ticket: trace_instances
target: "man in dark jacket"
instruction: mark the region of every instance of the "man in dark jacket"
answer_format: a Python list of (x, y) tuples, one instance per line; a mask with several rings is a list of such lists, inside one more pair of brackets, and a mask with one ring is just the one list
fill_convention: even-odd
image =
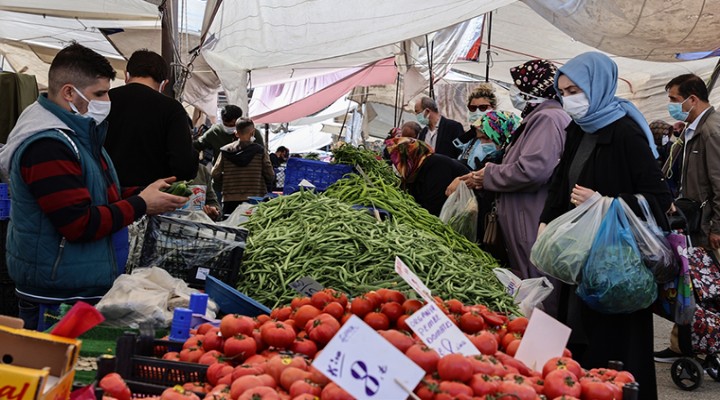
[(187, 113), (178, 101), (160, 93), (167, 82), (168, 67), (162, 57), (156, 53), (143, 49), (133, 53), (127, 64), (126, 85), (110, 90), (109, 94), (112, 106), (108, 119), (109, 123), (107, 138), (104, 145), (116, 167), (121, 186), (145, 186), (158, 179), (173, 176), (180, 180), (190, 180), (196, 175), (198, 166), (198, 153), (192, 149), (192, 134), (189, 127)]
[(454, 146), (453, 141), (464, 133), (464, 127), (458, 122), (444, 117), (440, 114), (436, 101), (429, 97), (423, 97), (415, 103), (415, 112), (419, 123), (424, 127), (417, 138), (427, 143), (434, 149), (435, 153), (444, 155), (456, 159), (461, 151)]

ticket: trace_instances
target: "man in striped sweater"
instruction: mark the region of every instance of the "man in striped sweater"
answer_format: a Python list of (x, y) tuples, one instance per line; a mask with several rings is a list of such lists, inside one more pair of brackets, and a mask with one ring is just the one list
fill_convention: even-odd
[(82, 301), (97, 302), (112, 285), (119, 272), (112, 236), (125, 233), (124, 228), (144, 214), (152, 215), (172, 210), (183, 205), (188, 199), (161, 192), (174, 178), (156, 181), (141, 191), (137, 189), (121, 190), (112, 162), (102, 147), (108, 124), (105, 120), (110, 108), (108, 93), (115, 71), (104, 57), (78, 44), (72, 44), (59, 52), (50, 66), (48, 94), (42, 95), (22, 113), (6, 144), (0, 150), (0, 169), (10, 182), (12, 203), (6, 248), (8, 269), (20, 301), (20, 315), (29, 330), (37, 326), (39, 304)]
[(239, 204), (247, 201), (249, 197), (265, 195), (273, 185), (275, 174), (268, 154), (264, 147), (252, 141), (255, 130), (253, 121), (247, 118), (242, 118), (237, 121), (235, 133), (237, 140), (220, 148), (220, 154), (212, 170), (212, 178), (222, 184), (223, 214), (231, 214)]

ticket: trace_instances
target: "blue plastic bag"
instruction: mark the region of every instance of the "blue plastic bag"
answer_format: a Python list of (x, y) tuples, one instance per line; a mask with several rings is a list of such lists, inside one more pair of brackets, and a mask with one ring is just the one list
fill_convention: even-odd
[(576, 292), (579, 297), (591, 308), (599, 312), (612, 314), (631, 313), (648, 307), (655, 301), (657, 294), (657, 288), (652, 273), (644, 264), (622, 204), (622, 199), (615, 198), (612, 202), (599, 228), (586, 263), (582, 272), (582, 278)]

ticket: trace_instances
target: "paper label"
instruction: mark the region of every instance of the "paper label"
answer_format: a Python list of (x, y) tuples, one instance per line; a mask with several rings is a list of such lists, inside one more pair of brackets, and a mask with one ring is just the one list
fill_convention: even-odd
[(434, 303), (434, 299), (432, 297), (430, 289), (426, 286), (414, 272), (410, 270), (408, 266), (398, 257), (396, 257), (395, 262), (395, 271), (428, 303)]
[(444, 313), (435, 302), (430, 302), (410, 316), (406, 321), (409, 326), (427, 346), (435, 350), (442, 357), (449, 354), (458, 353), (468, 356), (476, 355), (480, 354), (479, 350), (473, 345), (467, 337)]
[(325, 288), (322, 285), (310, 277), (307, 276), (289, 284), (290, 287), (302, 295), (310, 297), (317, 292), (321, 291)]
[(515, 358), (523, 362), (530, 368), (537, 371), (542, 371), (543, 366), (550, 358), (562, 356), (564, 350), (570, 337), (571, 329), (553, 318), (541, 310), (537, 308), (533, 310), (528, 325), (516, 353)]
[(402, 386), (411, 391), (415, 388), (425, 374), (424, 370), (413, 362), (358, 317), (353, 315), (342, 327), (314, 361), (312, 365), (355, 398), (362, 399), (406, 399), (409, 394)]
[(210, 269), (202, 267), (199, 267), (197, 270), (196, 274), (195, 279), (204, 280), (206, 280), (208, 275), (210, 274)]

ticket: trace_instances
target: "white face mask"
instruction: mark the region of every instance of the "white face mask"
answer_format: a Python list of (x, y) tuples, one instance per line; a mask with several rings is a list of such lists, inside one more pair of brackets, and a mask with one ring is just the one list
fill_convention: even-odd
[(88, 102), (88, 108), (86, 113), (82, 114), (79, 111), (73, 103), (69, 102), (70, 107), (75, 113), (79, 114), (85, 117), (92, 118), (96, 121), (97, 125), (101, 123), (106, 119), (109, 114), (111, 107), (111, 101), (92, 100), (88, 100), (78, 89), (73, 86), (73, 88), (79, 96)]
[(511, 101), (514, 107), (519, 110), (523, 111), (528, 104), (538, 104), (542, 103), (548, 99), (546, 99), (522, 92), (517, 86), (513, 85), (509, 89), (509, 93)]
[(582, 118), (587, 115), (589, 107), (589, 100), (584, 92), (572, 95), (563, 97), (563, 108), (572, 119), (575, 120)]
[(472, 111), (468, 111), (468, 121), (471, 125), (472, 124), (483, 117), (487, 112), (488, 111), (483, 111), (477, 110), (473, 112)]
[(234, 134), (236, 129), (233, 127), (223, 126), (226, 133), (229, 134)]

